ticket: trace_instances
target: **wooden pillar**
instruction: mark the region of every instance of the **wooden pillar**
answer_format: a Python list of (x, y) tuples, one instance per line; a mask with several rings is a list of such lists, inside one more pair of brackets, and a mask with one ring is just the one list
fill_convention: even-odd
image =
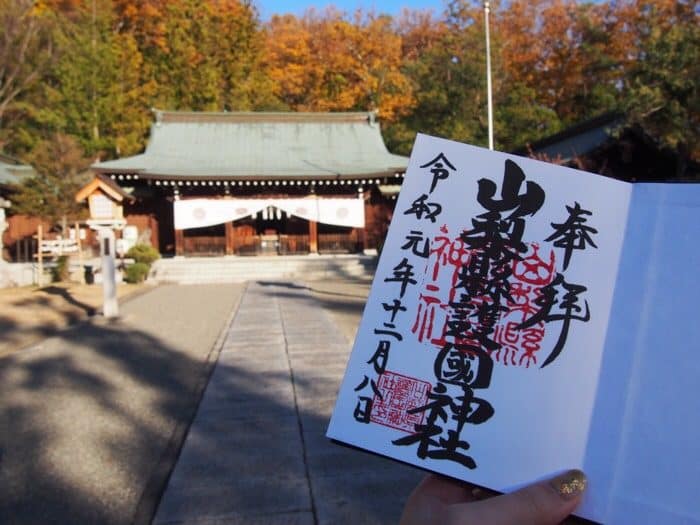
[(184, 230), (179, 229), (175, 229), (175, 255), (180, 256), (184, 255)]
[(225, 255), (233, 255), (235, 248), (235, 233), (234, 226), (232, 221), (225, 222)]
[(161, 250), (160, 244), (159, 231), (159, 222), (157, 218), (152, 213), (148, 219), (148, 223), (150, 230), (150, 237), (151, 245)]
[(318, 254), (318, 223), (315, 221), (309, 221), (309, 245), (310, 253)]
[(364, 251), (366, 248), (366, 227), (363, 227), (356, 230), (358, 232), (359, 240), (358, 238), (359, 249), (360, 253), (364, 253)]

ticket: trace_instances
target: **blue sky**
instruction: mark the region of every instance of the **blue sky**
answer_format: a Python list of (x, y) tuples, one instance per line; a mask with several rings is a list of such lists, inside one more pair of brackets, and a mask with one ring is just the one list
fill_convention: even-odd
[(320, 10), (331, 4), (341, 10), (351, 12), (358, 8), (365, 10), (372, 9), (379, 13), (387, 13), (393, 15), (398, 15), (403, 7), (414, 9), (433, 9), (435, 14), (441, 13), (443, 6), (443, 0), (337, 0), (333, 1), (313, 0), (254, 0), (254, 4), (259, 8), (262, 20), (267, 20), (274, 14), (292, 13), (300, 16), (309, 6)]

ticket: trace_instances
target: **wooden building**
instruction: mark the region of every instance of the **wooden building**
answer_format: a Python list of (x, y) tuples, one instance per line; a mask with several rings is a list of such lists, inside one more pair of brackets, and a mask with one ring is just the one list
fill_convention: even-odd
[(378, 248), (383, 241), (408, 159), (388, 152), (373, 113), (203, 113), (154, 111), (155, 118), (147, 148), (142, 154), (92, 165), (97, 174), (109, 177), (136, 199), (134, 203), (125, 203), (124, 213), (127, 223), (134, 225), (164, 254), (190, 255), (332, 253), (354, 252)]
[(614, 113), (608, 113), (575, 125), (513, 152), (519, 155), (529, 156), (629, 182), (697, 182), (700, 178), (700, 164), (692, 159), (683, 157), (675, 151), (662, 147), (637, 126), (625, 125), (624, 116)]
[(36, 249), (36, 241), (33, 237), (37, 231), (37, 227), (42, 224), (47, 232), (49, 227), (48, 222), (36, 217), (13, 213), (12, 202), (18, 186), (24, 181), (36, 175), (34, 168), (4, 153), (0, 153), (0, 209), (0, 250), (0, 259), (13, 262), (31, 262)]

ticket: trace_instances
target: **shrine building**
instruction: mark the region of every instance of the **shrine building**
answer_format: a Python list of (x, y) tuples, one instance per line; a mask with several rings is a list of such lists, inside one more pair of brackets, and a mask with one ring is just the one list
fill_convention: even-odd
[(154, 111), (155, 117), (146, 151), (138, 155), (95, 164), (91, 167), (99, 176), (108, 177), (136, 200), (124, 204), (125, 223), (138, 227), (140, 238), (149, 240), (161, 253), (187, 256), (326, 253), (351, 253), (380, 248), (387, 230), (396, 198), (409, 158), (389, 153), (383, 141), (374, 113), (207, 113)]

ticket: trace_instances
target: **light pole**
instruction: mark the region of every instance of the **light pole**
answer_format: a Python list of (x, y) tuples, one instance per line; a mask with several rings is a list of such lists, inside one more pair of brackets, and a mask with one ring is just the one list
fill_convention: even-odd
[(490, 13), (489, 1), (484, 1), (485, 27), (486, 53), (487, 97), (488, 125), (488, 135), (489, 149), (494, 150), (493, 127), (492, 89), (491, 78), (490, 44), (489, 27), (489, 11)]

